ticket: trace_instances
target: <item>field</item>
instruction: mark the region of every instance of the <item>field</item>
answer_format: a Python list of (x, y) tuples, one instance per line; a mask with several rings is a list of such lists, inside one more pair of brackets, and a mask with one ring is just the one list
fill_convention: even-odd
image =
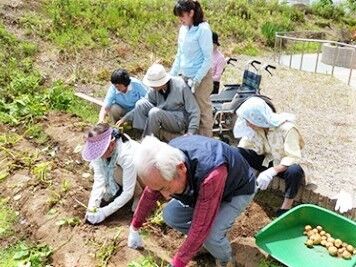
[[(160, 60), (168, 69), (175, 55), (178, 21), (171, 13), (173, 2), (153, 0), (90, 1), (86, 0), (75, 1), (65, 0), (40, 1), (2, 0), (0, 4), (0, 63), (2, 69), (0, 75), (0, 267), (18, 266), (20, 262), (31, 262), (31, 266), (149, 266), (165, 266), (185, 237), (161, 223), (159, 213), (154, 215), (144, 229), (145, 251), (137, 251), (127, 248), (127, 231), (132, 215), (129, 204), (98, 226), (84, 224), (85, 207), (92, 185), (92, 175), (87, 164), (82, 160), (79, 153), (85, 131), (97, 120), (98, 112), (97, 108), (73, 96), (75, 91), (85, 92), (99, 98), (104, 96), (111, 70), (123, 66), (140, 79), (150, 63)], [(264, 76), (262, 84), (263, 92), (272, 98), (278, 109), (295, 113), (306, 142), (305, 157), (311, 166), (310, 175), (318, 185), (319, 192), (330, 197), (341, 189), (356, 188), (354, 159), (356, 155), (356, 126), (354, 118), (356, 111), (356, 93), (345, 85), (328, 76), (302, 73), (279, 66), (273, 77)], [(209, 22), (220, 35), (224, 54), (238, 58), (237, 69), (227, 69), (223, 82), (240, 82), (244, 64), (253, 56), (265, 62), (274, 63), (270, 55), (275, 31), (296, 30), (326, 30), (330, 38), (339, 39), (338, 31), (345, 28), (350, 32), (356, 27), (355, 15), (341, 13), (341, 7), (316, 6), (304, 11), (272, 2), (256, 1), (250, 6), (247, 1), (222, 1), (202, 1)], [(281, 200), (281, 193), (272, 191), (258, 195), (229, 233), (234, 252), (241, 266), (280, 266), (280, 264), (262, 254), (254, 245), (253, 235), (270, 221)], [(200, 253), (190, 266), (214, 266), (214, 261), (208, 254)]]

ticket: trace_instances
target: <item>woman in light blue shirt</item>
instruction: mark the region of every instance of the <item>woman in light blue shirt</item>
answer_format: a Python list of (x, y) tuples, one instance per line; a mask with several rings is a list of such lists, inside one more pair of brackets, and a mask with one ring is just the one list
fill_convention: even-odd
[(179, 17), (182, 26), (180, 27), (178, 39), (178, 50), (171, 71), (171, 75), (176, 76), (180, 74), (190, 87), (195, 96), (201, 112), (200, 124), (199, 129), (199, 134), (207, 136), (212, 136), (213, 117), (212, 112), (212, 105), (210, 99), (210, 94), (213, 88), (213, 84), (212, 75), (210, 70), (212, 66), (212, 55), (213, 51), (212, 34), (209, 24), (204, 21), (204, 14), (199, 2), (192, 0), (178, 0), (173, 11), (174, 15)]

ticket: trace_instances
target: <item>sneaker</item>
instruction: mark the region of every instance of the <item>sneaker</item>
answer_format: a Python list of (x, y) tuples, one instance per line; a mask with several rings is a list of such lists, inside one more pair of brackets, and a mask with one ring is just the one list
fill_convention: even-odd
[(278, 209), (276, 213), (277, 218), (278, 217), (282, 215), (291, 209)]

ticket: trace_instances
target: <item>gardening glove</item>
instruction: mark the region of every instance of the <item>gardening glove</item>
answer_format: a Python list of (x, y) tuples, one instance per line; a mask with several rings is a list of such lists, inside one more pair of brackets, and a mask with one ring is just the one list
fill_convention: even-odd
[(106, 217), (105, 213), (103, 209), (104, 208), (97, 208), (95, 212), (89, 211), (86, 212), (85, 219), (92, 224), (97, 224), (103, 221)]
[(276, 170), (272, 167), (264, 171), (259, 174), (257, 180), (256, 179), (257, 185), (257, 187), (262, 190), (266, 190), (269, 184), (275, 175), (277, 175), (277, 174)]
[(195, 80), (191, 79), (188, 79), (187, 83), (190, 88), (191, 88), (191, 92), (194, 94), (196, 90), (196, 89), (199, 85), (199, 82)]
[(135, 249), (143, 248), (143, 242), (138, 231), (133, 229), (133, 228), (131, 225), (129, 229), (128, 242), (128, 247)]
[(339, 211), (340, 213), (344, 213), (352, 209), (353, 207), (352, 195), (349, 193), (343, 190), (341, 190), (335, 197), (334, 195), (334, 199), (336, 199), (335, 211)]

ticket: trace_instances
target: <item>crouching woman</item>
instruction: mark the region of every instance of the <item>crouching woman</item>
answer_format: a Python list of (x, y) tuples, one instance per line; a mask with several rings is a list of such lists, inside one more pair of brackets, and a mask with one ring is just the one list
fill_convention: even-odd
[(132, 208), (133, 212), (142, 190), (137, 180), (137, 174), (136, 169), (133, 163), (133, 154), (136, 148), (139, 144), (127, 136), (112, 128), (106, 123), (99, 123), (87, 132), (86, 141), (82, 151), (83, 160), (90, 161), (90, 165), (93, 169), (94, 173), (94, 181), (88, 204), (88, 209), (85, 217), (88, 222), (94, 224), (99, 223), (122, 207), (134, 197), (134, 202)]

